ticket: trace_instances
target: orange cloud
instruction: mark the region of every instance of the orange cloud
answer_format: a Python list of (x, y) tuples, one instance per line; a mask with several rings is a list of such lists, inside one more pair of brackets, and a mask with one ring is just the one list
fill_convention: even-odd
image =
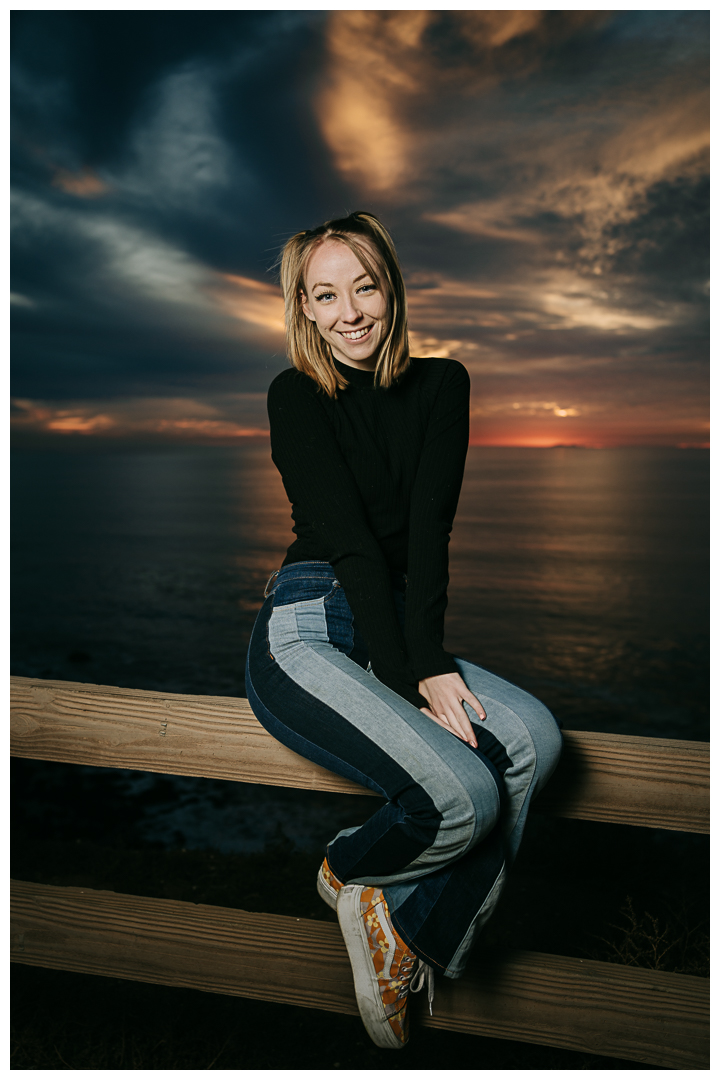
[(47, 422), (45, 426), (47, 431), (55, 431), (65, 434), (96, 434), (116, 426), (112, 418), (106, 415), (97, 415), (87, 417), (60, 413)]
[(468, 348), (473, 349), (477, 347), (471, 343), (467, 343), (460, 340), (445, 340), (419, 334), (410, 330), (410, 354), (415, 357), (457, 358), (462, 351)]
[(477, 417), (503, 413), (507, 416), (534, 416), (550, 413), (558, 417), (571, 417), (578, 416), (586, 410), (565, 404), (561, 404), (555, 401), (514, 401), (510, 403), (503, 401), (492, 401), (472, 410), (472, 416)]
[(388, 12), (363, 10), (334, 12), (328, 21), (327, 46), (330, 59), (326, 82), (316, 104), (316, 112), (321, 129), (341, 172), (361, 181), (369, 190), (384, 191), (398, 183), (403, 175), (410, 143), (396, 114), (396, 99), (417, 93), (421, 86), (414, 68), (423, 32), (434, 15), (426, 11)]
[(258, 326), (271, 333), (285, 335), (284, 306), (281, 291), (277, 286), (241, 276), (223, 273), (222, 279), (226, 286), (214, 291), (215, 298), (223, 310), (235, 319)]
[(160, 420), (155, 428), (158, 432), (200, 436), (241, 438), (269, 436), (269, 429), (244, 427), (229, 421), (215, 420), (180, 419), (178, 420)]
[(451, 211), (423, 214), (424, 218), (468, 234), (501, 240), (535, 244), (542, 242), (544, 236), (537, 230), (519, 227), (513, 219), (517, 214), (518, 206), (513, 207), (514, 213), (508, 213), (508, 206), (500, 208), (490, 200), (486, 203), (477, 203), (457, 207)]
[(83, 198), (94, 198), (107, 193), (111, 189), (91, 168), (85, 168), (77, 172), (72, 172), (62, 168), (57, 168), (52, 181), (53, 186), (57, 187), (70, 194)]
[(267, 428), (251, 421), (264, 415), (264, 394), (228, 396), (227, 407), (248, 417), (249, 422), (220, 414), (220, 409), (207, 403), (183, 399), (131, 399), (104, 403), (103, 412), (98, 412), (97, 403), (76, 403), (72, 409), (61, 409), (26, 399), (14, 400), (11, 427), (17, 431), (38, 435), (88, 435), (118, 438), (150, 436), (205, 441), (266, 437), (270, 434)]
[[(462, 114), (469, 96), (489, 90), (507, 76), (526, 74), (539, 65), (547, 47), (585, 23), (605, 21), (610, 12), (565, 12), (550, 24), (544, 11), (354, 11), (334, 11), (328, 20), (326, 35), (328, 62), (324, 85), (316, 101), (316, 117), (339, 170), (356, 186), (368, 192), (404, 199), (408, 188), (447, 156), (447, 141), (467, 141), (477, 145), (479, 132), (477, 115), (473, 112), (470, 132), (462, 130)], [(447, 55), (432, 46), (431, 36), (435, 24), (442, 20), (451, 43)], [(441, 123), (432, 118), (441, 95), (448, 101)]]
[(458, 12), (454, 13), (458, 16), (465, 36), (480, 48), (496, 48), (504, 45), (512, 39), (538, 29), (542, 22), (543, 11), (531, 10), (518, 10), (514, 11), (488, 10), (484, 11)]

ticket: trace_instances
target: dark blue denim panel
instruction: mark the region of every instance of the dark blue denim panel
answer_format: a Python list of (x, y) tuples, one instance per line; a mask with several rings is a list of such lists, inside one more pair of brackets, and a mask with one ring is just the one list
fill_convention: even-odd
[(362, 875), (354, 867), (377, 846), (380, 865), (373, 861), (372, 873), (382, 875), (395, 873), (417, 859), (434, 841), (442, 818), (430, 797), (412, 778), (405, 769), (336, 711), (313, 697), (289, 677), (271, 655), (266, 630), (273, 609), (271, 596), (258, 615), (251, 639), (246, 668), (246, 687), (251, 707), (262, 724), (276, 739), (304, 757), (338, 774), (360, 783), (391, 799), (364, 824), (361, 835), (339, 838), (332, 846), (332, 869), (341, 881), (350, 881)]
[[(364, 826), (362, 837), (357, 834), (344, 837), (340, 836), (328, 846), (328, 857), (333, 867), (346, 866), (351, 867), (351, 880), (391, 876), (406, 867), (412, 860), (407, 858), (407, 853), (412, 850), (416, 852), (413, 859), (433, 845), (442, 818), (431, 802), (432, 811), (428, 809), (428, 796), (418, 784), (402, 794), (401, 800), (389, 803), (379, 812), (383, 817), (383, 828), (366, 834)], [(347, 881), (338, 873), (340, 880)]]
[[(512, 761), (502, 743), (489, 731), (484, 726), (472, 723), (473, 728), (478, 744), (478, 750), (488, 768), (492, 765), (500, 777), (504, 777), (506, 770), (512, 766)], [(499, 787), (501, 793), (505, 790), (505, 785), (500, 782)]]
[(445, 969), (463, 941), (472, 922), (496, 881), (504, 863), (502, 828), (499, 823), (489, 835), (454, 863), (422, 878), (418, 886), (405, 901), (396, 906), (393, 903), (393, 885), (384, 890), (393, 924), (404, 941), (411, 941), (413, 951), (433, 967)]
[(324, 603), (327, 632), (330, 644), (366, 669), (368, 660), (363, 663), (364, 651), (355, 649), (356, 631), (354, 627), (353, 616), (343, 589), (339, 585), (331, 594), (325, 597)]
[(425, 877), (404, 903), (394, 907), (392, 901), (392, 885), (384, 890), (393, 924), (403, 941), (412, 941), (412, 951), (435, 968), (445, 968), (462, 944), (468, 929), (501, 872), (504, 860), (502, 829), (499, 823), (488, 836), (456, 862)]
[(319, 573), (313, 574), (309, 573), (301, 577), (295, 577), (283, 576), (282, 572), (278, 576), (271, 591), (275, 606), (279, 607), (294, 603), (318, 599), (324, 597), (329, 597), (341, 587), (335, 576)]

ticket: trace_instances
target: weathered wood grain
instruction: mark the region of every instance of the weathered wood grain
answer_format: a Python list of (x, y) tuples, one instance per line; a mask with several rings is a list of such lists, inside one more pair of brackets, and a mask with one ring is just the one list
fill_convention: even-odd
[(553, 777), (534, 803), (534, 809), (557, 816), (702, 833), (710, 832), (710, 775), (709, 743), (565, 730), (563, 755)]
[[(13, 882), (11, 902), (12, 932), (11, 959), (26, 964), (197, 989), (352, 1014), (357, 1012), (349, 963), (340, 932), (335, 924), (90, 890)], [(473, 970), (460, 980), (438, 979), (433, 1018), (428, 1017), (421, 994), (413, 1003), (415, 1020), (438, 1028), (548, 1045), (678, 1069), (708, 1069), (708, 982), (700, 978), (522, 951), (499, 959), (478, 952)]]
[[(308, 762), (277, 742), (262, 728), (245, 699), (175, 694), (17, 677), (11, 680), (11, 754), (21, 757), (189, 775), (327, 791), (373, 794), (364, 788)], [(696, 832), (709, 832), (709, 744), (565, 730), (565, 750), (557, 772), (536, 803), (536, 808), (560, 816)]]

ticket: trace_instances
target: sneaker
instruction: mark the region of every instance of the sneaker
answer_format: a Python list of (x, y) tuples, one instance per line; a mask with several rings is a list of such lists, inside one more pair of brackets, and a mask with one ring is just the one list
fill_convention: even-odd
[(340, 926), (351, 961), (357, 1002), (364, 1025), (373, 1042), (379, 1047), (400, 1049), (407, 1044), (409, 1037), (407, 1010), (408, 991), (420, 990), (427, 980), (431, 1004), (434, 987), (434, 971), (421, 961), (401, 940), (393, 929), (388, 908), (381, 889), (371, 886), (351, 885), (342, 887), (338, 895), (337, 910)]
[(338, 880), (330, 869), (326, 858), (325, 858), (318, 873), (317, 880), (317, 890), (323, 901), (335, 911), (337, 906), (337, 899), (339, 891), (342, 887), (342, 883)]

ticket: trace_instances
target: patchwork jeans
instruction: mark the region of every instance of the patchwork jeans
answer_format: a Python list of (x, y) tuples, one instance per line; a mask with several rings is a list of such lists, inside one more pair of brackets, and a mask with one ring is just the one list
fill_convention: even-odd
[[(341, 831), (327, 846), (328, 864), (340, 882), (382, 886), (396, 931), (413, 952), (439, 972), (453, 978), (461, 975), (474, 940), (494, 909), (522, 836), (530, 801), (551, 776), (560, 755), (562, 741), (558, 724), (546, 707), (533, 696), (470, 662), (454, 658), (465, 683), (486, 709), (487, 718), (483, 723), (466, 703), (479, 746), (473, 749), (380, 682), (369, 669), (367, 648), (356, 627), (345, 594), (328, 562), (301, 562), (283, 567), (274, 578), (252, 632), (246, 667), (246, 692), (257, 718), (276, 739), (304, 757), (381, 795), (386, 801), (363, 825)], [(393, 574), (393, 589), (401, 624), (404, 617), (404, 575)]]

